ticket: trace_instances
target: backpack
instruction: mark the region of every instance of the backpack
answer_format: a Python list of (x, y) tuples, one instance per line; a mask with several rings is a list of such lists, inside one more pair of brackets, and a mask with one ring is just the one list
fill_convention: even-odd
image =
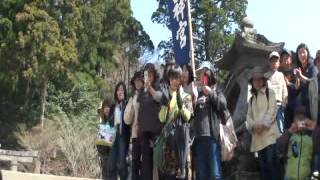
[(285, 175), (285, 179), (292, 180), (302, 180), (309, 179), (309, 178), (311, 174), (311, 168), (313, 153), (313, 142), (312, 138), (308, 135), (299, 133), (300, 134), (295, 134), (291, 135), (289, 141), (287, 157), (287, 162)]

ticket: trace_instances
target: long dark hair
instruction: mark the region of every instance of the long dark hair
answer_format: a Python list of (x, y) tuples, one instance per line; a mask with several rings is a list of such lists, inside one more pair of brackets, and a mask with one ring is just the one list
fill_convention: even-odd
[[(251, 93), (255, 96), (257, 96), (258, 92), (254, 87), (253, 83), (253, 79), (250, 79), (249, 84), (250, 84), (252, 88), (251, 89)], [(268, 87), (267, 78), (264, 77), (260, 77), (263, 79), (263, 84), (264, 82), (263, 87), (269, 88)]]
[(308, 65), (310, 64), (311, 58), (310, 52), (308, 46), (304, 43), (300, 43), (297, 48), (296, 51), (297, 66), (302, 68), (302, 65), (299, 58), (299, 50), (303, 48), (306, 49), (307, 53), (308, 53), (307, 60)]
[(117, 95), (117, 92), (121, 85), (123, 87), (124, 91), (124, 100), (128, 99), (127, 98), (127, 92), (125, 83), (121, 81), (122, 82), (119, 82), (116, 86), (114, 94), (114, 97), (115, 101), (119, 103), (120, 102)]
[(193, 71), (191, 66), (188, 64), (184, 64), (186, 65), (182, 65), (181, 67), (183, 70), (183, 67), (187, 67), (186, 68), (189, 74), (188, 80), (188, 84), (189, 84), (194, 81), (195, 78), (194, 77)]
[(105, 98), (103, 102), (100, 111), (99, 109), (99, 113), (103, 123), (105, 123), (105, 122), (110, 116), (111, 112), (109, 112), (109, 117), (105, 117), (104, 110), (105, 107), (109, 107), (111, 109), (112, 104), (112, 100), (108, 97), (106, 98)]

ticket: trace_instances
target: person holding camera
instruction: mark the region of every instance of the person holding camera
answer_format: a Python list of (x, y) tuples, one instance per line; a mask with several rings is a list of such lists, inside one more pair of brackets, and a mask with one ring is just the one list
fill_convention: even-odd
[(226, 124), (226, 118), (220, 118), (220, 114), (222, 114), (227, 108), (227, 103), (225, 98), (223, 94), (217, 87), (215, 74), (213, 65), (207, 61), (203, 61), (200, 65), (199, 69), (196, 71), (200, 73), (200, 81), (197, 86), (198, 91), (198, 95), (195, 101), (194, 115), (194, 119), (192, 123), (192, 127), (195, 134), (195, 138), (193, 144), (193, 156), (195, 164), (196, 180), (206, 180), (210, 179), (221, 180), (223, 179), (221, 164), (221, 155), (220, 132), (220, 123)]
[(140, 144), (142, 158), (141, 167), (141, 179), (146, 180), (153, 180), (153, 149), (156, 138), (160, 133), (163, 126), (159, 120), (158, 116), (160, 109), (160, 105), (161, 93), (159, 93), (159, 79), (158, 74), (155, 67), (153, 63), (147, 63), (144, 68), (144, 88), (139, 92), (137, 100), (139, 104), (138, 121), (138, 133)]
[(294, 120), (290, 128), (279, 138), (278, 143), (278, 147), (280, 147), (279, 151), (285, 159), (285, 175), (284, 179), (289, 180), (309, 179), (312, 174), (312, 166), (314, 150), (314, 145), (312, 135), (316, 125), (315, 121), (309, 119), (306, 114), (306, 108), (303, 106), (298, 106), (295, 110)]

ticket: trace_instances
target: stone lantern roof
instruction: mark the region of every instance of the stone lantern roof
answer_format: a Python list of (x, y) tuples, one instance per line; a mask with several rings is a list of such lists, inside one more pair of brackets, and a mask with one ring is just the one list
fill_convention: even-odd
[(241, 32), (237, 32), (235, 38), (234, 42), (230, 49), (224, 56), (224, 57), (216, 61), (216, 66), (221, 69), (232, 71), (242, 68), (244, 66), (251, 66), (259, 65), (263, 66), (267, 62), (267, 58), (270, 52), (275, 51), (281, 52), (285, 44), (284, 42), (279, 43), (275, 43), (268, 40), (264, 35), (258, 34), (252, 22), (246, 17), (242, 21), (241, 28)]

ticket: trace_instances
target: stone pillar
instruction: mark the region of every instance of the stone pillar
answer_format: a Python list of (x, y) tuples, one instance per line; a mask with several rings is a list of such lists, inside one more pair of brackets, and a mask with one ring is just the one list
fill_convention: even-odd
[(40, 174), (41, 170), (41, 163), (39, 159), (37, 158), (35, 158), (34, 161), (34, 173)]
[(11, 163), (11, 171), (18, 171), (18, 161), (16, 160), (12, 160)]

